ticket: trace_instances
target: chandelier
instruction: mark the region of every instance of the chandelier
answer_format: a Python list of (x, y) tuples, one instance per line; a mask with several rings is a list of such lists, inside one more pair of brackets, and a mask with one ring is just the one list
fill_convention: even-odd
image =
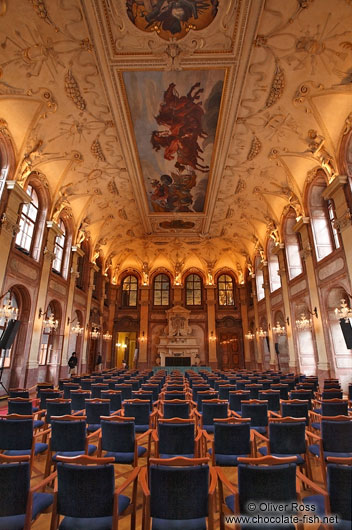
[(108, 341), (108, 342), (112, 340), (112, 334), (109, 333), (109, 331), (106, 331), (103, 335), (103, 339), (104, 341)]
[(54, 330), (56, 330), (59, 322), (58, 322), (57, 318), (55, 321), (54, 316), (54, 315), (53, 312), (50, 316), (44, 319), (43, 320), (43, 324), (44, 328), (48, 328)]
[(101, 334), (98, 328), (96, 327), (94, 327), (90, 334), (90, 335), (93, 340), (97, 340), (100, 336)]
[(302, 331), (311, 329), (312, 325), (312, 322), (310, 318), (307, 318), (306, 314), (301, 312), (300, 319), (296, 320), (296, 326), (298, 330)]
[(0, 318), (4, 318), (7, 320), (12, 319), (16, 320), (18, 316), (18, 308), (16, 308), (11, 305), (11, 301), (9, 300), (8, 302), (1, 307), (0, 308)]
[(344, 322), (349, 322), (349, 319), (352, 318), (352, 309), (348, 307), (347, 303), (346, 303), (345, 299), (341, 299), (340, 301), (341, 303), (339, 309), (337, 306), (335, 309), (335, 314), (339, 319), (343, 319), (346, 321)]
[(249, 332), (245, 334), (245, 338), (250, 341), (254, 339), (255, 336), (253, 332), (251, 331), (247, 331)]
[(284, 325), (280, 325), (280, 323), (278, 320), (275, 327), (274, 325), (272, 329), (273, 330), (273, 334), (274, 333), (277, 335), (286, 335), (286, 328)]
[(265, 330), (262, 329), (264, 328), (259, 328), (258, 334), (259, 338), (264, 338), (268, 336), (268, 332)]
[(83, 331), (84, 328), (80, 326), (80, 324), (78, 320), (77, 323), (73, 326), (71, 328), (72, 333), (73, 333), (77, 335), (81, 335)]

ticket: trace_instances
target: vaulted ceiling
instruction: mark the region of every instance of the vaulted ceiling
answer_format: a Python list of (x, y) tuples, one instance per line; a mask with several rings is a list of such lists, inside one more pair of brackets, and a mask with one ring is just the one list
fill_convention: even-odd
[(264, 247), (268, 235), (280, 239), (280, 220), (291, 205), (298, 216), (306, 214), (304, 207), (305, 184), (319, 166), (324, 168), (330, 180), (341, 170), (340, 150), (345, 124), (352, 120), (352, 1), (346, 0), (208, 0), (187, 1), (125, 0), (2, 0), (0, 7), (0, 128), (12, 137), (17, 165), (15, 178), (23, 185), (31, 171), (36, 171), (52, 195), (52, 216), (57, 219), (63, 210), (72, 218), (76, 239), (89, 238), (93, 252), (101, 257), (117, 271), (127, 267), (166, 267), (170, 269), (196, 267), (206, 271), (230, 266), (241, 278), (256, 252)]

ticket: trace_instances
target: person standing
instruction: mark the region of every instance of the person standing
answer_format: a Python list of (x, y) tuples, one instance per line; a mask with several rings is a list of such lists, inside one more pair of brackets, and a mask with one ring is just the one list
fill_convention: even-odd
[(102, 356), (100, 352), (98, 352), (96, 364), (97, 366), (97, 370), (100, 372), (102, 372)]
[(77, 366), (78, 360), (76, 354), (76, 352), (72, 352), (70, 359), (68, 360), (69, 372), (69, 376), (76, 375), (77, 373)]

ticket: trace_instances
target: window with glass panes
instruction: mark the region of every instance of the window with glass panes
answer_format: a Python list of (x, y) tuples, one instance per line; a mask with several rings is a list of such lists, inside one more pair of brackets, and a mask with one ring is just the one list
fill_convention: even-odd
[(202, 301), (202, 284), (201, 279), (197, 274), (192, 274), (187, 277), (186, 282), (186, 305), (201, 305)]
[(66, 229), (63, 221), (61, 219), (59, 223), (59, 227), (63, 234), (56, 236), (55, 240), (54, 251), (55, 258), (52, 266), (53, 270), (61, 274), (63, 264), (66, 236)]
[(335, 248), (335, 249), (339, 249), (340, 248), (340, 244), (338, 232), (335, 226), (336, 217), (335, 213), (334, 204), (333, 202), (330, 198), (327, 202), (328, 211), (333, 237)]
[[(51, 328), (47, 327), (48, 328), (43, 328), (40, 348), (39, 355), (39, 365), (45, 365), (49, 362), (51, 355), (53, 344), (53, 332)], [(49, 318), (54, 312), (53, 306), (49, 305), (46, 314), (43, 318)]]
[(218, 279), (218, 301), (219, 305), (224, 306), (234, 306), (233, 285), (233, 281), (230, 275), (221, 275)]
[[(6, 350), (0, 350), (0, 356), (1, 360), (0, 364), (0, 368), (3, 367), (5, 368), (10, 367), (12, 354), (14, 345), (12, 347)], [(6, 294), (1, 301), (2, 304), (7, 305), (10, 301), (12, 308), (18, 308), (18, 303), (15, 294), (9, 290)], [(7, 319), (3, 317), (4, 318), (0, 318), (0, 335), (1, 337), (6, 328), (7, 324)]]
[(39, 203), (37, 194), (33, 187), (29, 185), (26, 190), (31, 199), (29, 203), (23, 205), (19, 225), (19, 231), (16, 237), (15, 243), (20, 249), (24, 250), (29, 253), (30, 252), (35, 230), (35, 224), (37, 219), (38, 213)]
[(168, 276), (164, 274), (160, 274), (155, 277), (154, 282), (154, 305), (159, 306), (168, 306), (170, 299), (170, 281)]
[(137, 305), (138, 282), (136, 277), (132, 276), (128, 276), (123, 280), (122, 291), (122, 305), (126, 307), (136, 307)]

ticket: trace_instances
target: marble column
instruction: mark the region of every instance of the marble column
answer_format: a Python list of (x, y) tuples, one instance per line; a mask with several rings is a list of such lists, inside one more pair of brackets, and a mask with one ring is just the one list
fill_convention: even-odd
[(85, 318), (84, 325), (82, 351), (81, 371), (82, 373), (87, 371), (87, 350), (89, 342), (89, 334), (91, 330), (89, 329), (90, 315), (92, 300), (92, 295), (94, 287), (94, 273), (98, 271), (99, 269), (94, 263), (90, 263), (89, 278), (89, 282), (87, 296), (87, 302)]
[(148, 341), (152, 340), (148, 335), (149, 309), (149, 299), (150, 287), (142, 285), (140, 288), (140, 315), (139, 342), (139, 346), (138, 362), (137, 367), (142, 370), (148, 367)]
[(53, 221), (47, 221), (47, 238), (44, 250), (44, 257), (43, 261), (36, 305), (35, 309), (30, 350), (27, 365), (27, 371), (26, 386), (29, 387), (33, 385), (37, 380), (38, 358), (41, 342), (43, 322), (43, 316), (47, 309), (47, 293), (50, 275), (52, 267), (52, 263), (55, 257), (54, 250), (55, 240), (57, 236), (62, 234), (62, 233), (58, 225)]
[(270, 286), (268, 266), (267, 262), (263, 262), (263, 273), (264, 281), (263, 285), (265, 293), (266, 317), (267, 319), (269, 344), (270, 354), (270, 369), (276, 369), (278, 368), (276, 355), (274, 343), (274, 339), (272, 330), (273, 324), (272, 319), (270, 290)]
[(320, 303), (312, 253), (312, 249), (310, 243), (308, 228), (310, 221), (308, 217), (302, 217), (296, 224), (293, 231), (301, 233), (302, 248), (301, 255), (305, 262), (307, 275), (307, 280), (311, 303), (310, 311), (314, 311), (314, 308), (317, 308), (318, 317), (312, 314), (311, 319), (313, 323), (313, 333), (315, 337), (316, 345), (316, 352), (318, 360), (317, 375), (321, 378), (326, 378), (330, 377), (330, 364), (328, 360), (326, 347), (323, 330), (323, 322), (321, 317), (322, 311), (321, 313)]
[(254, 314), (255, 326), (255, 330), (253, 330), (255, 336), (253, 340), (254, 346), (254, 351), (256, 363), (256, 368), (260, 370), (262, 369), (262, 354), (260, 346), (258, 341), (259, 341), (258, 335), (256, 332), (259, 328), (259, 318), (258, 303), (256, 291), (256, 284), (255, 275), (253, 274), (251, 278), (251, 286), (252, 290), (251, 294), (253, 301)]
[(253, 368), (251, 365), (250, 347), (249, 342), (245, 337), (248, 332), (249, 327), (248, 324), (248, 309), (247, 294), (247, 290), (244, 285), (240, 285), (239, 288), (240, 296), (241, 312), (242, 326), (243, 332), (244, 354), (245, 368)]
[(216, 324), (215, 304), (216, 302), (216, 287), (213, 285), (205, 285), (206, 292), (208, 325), (208, 335), (206, 339), (205, 343), (208, 342), (208, 347), (209, 357), (208, 362), (210, 367), (214, 368), (218, 368), (217, 355), (217, 347)]
[(19, 231), (19, 221), (22, 204), (26, 204), (30, 202), (30, 197), (16, 181), (7, 181), (6, 185), (8, 192), (8, 199), (6, 207), (1, 217), (0, 222), (1, 227), (0, 236), (0, 286), (3, 286), (7, 265), (8, 259), (12, 244), (13, 239)]

